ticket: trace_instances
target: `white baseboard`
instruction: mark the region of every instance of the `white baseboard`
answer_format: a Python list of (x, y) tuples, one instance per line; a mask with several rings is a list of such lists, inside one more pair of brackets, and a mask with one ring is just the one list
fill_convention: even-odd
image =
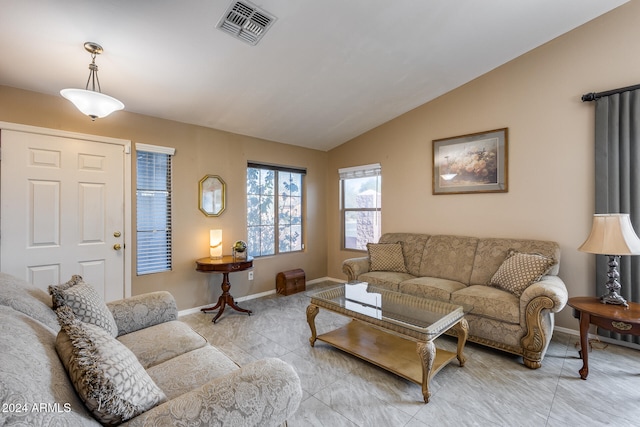
[[(608, 344), (617, 345), (637, 350), (640, 350), (640, 345), (636, 344), (609, 338), (589, 333), (589, 339), (594, 339)], [(269, 291), (248, 295), (243, 297), (235, 298), (235, 301), (239, 302), (246, 301), (275, 294), (276, 290), (274, 289)], [(554, 333), (555, 331), (575, 336), (579, 344), (579, 339), (580, 335), (578, 330), (555, 326)], [(210, 304), (178, 311), (179, 316), (183, 316), (200, 312), (201, 309), (208, 306), (211, 306)], [(338, 283), (344, 283), (347, 281), (330, 277), (323, 277), (307, 281), (307, 284), (313, 284), (325, 281), (332, 281)]]
[(580, 331), (567, 328), (555, 326), (554, 328), (554, 332), (558, 332), (565, 333), (571, 335), (580, 337), (579, 336), (579, 332)]
[[(246, 301), (267, 296), (272, 295), (276, 293), (275, 289), (269, 291), (258, 293), (236, 298), (233, 299), (238, 302)], [(202, 308), (204, 308), (213, 305), (211, 304), (207, 304), (201, 306), (178, 311), (178, 316), (183, 316), (200, 312)], [(329, 277), (324, 277), (307, 281), (306, 284), (312, 284), (321, 282), (326, 281), (333, 281), (339, 283), (344, 283), (344, 280), (337, 279)]]
[(338, 279), (330, 277), (326, 276), (328, 277), (324, 277), (311, 280), (306, 282), (308, 284), (313, 284), (325, 281), (331, 281), (339, 283), (344, 283), (347, 281), (340, 279)]
[(200, 309), (212, 304), (207, 304), (209, 305), (205, 305), (198, 307), (196, 307), (188, 309), (183, 310), (179, 310), (178, 315), (180, 317), (196, 313), (200, 312)]
[[(605, 337), (590, 333), (587, 338), (595, 340), (605, 343), (625, 347), (637, 350), (640, 350), (640, 345), (638, 344), (628, 342)], [(565, 333), (576, 337), (578, 343), (579, 343), (580, 335), (579, 331), (567, 328), (559, 327), (555, 327), (554, 331)]]

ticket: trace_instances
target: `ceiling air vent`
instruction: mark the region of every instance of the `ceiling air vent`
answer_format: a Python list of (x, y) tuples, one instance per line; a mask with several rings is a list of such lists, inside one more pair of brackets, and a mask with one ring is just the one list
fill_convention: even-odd
[(233, 1), (217, 25), (218, 28), (247, 43), (252, 45), (256, 45), (277, 18), (247, 1)]

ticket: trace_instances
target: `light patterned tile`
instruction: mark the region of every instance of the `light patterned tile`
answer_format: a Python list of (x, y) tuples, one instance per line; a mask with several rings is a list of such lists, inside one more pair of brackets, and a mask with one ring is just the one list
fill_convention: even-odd
[[(348, 370), (341, 369), (339, 365), (335, 366), (331, 363), (326, 363), (327, 359), (339, 360), (331, 356), (331, 352), (336, 351), (332, 349), (320, 349), (316, 354), (324, 353), (324, 357), (309, 358), (303, 357), (294, 352), (288, 353), (280, 358), (292, 365), (300, 378), (303, 390), (313, 395), (318, 391), (332, 384), (348, 374)], [(325, 359), (325, 362), (319, 362), (319, 359)]]
[(287, 420), (287, 427), (325, 427), (329, 426), (334, 427), (355, 427), (359, 425), (352, 422), (313, 396), (302, 401), (298, 410), (293, 417)]
[[(430, 385), (432, 396), (429, 404), (420, 403), (421, 391), (419, 386), (321, 342), (312, 347), (308, 343), (310, 331), (306, 321), (306, 308), (313, 293), (335, 286), (335, 281), (308, 285), (305, 292), (288, 296), (275, 295), (241, 302), (240, 306), (254, 311), (252, 317), (226, 310), (217, 325), (212, 323), (213, 314), (197, 313), (180, 318), (241, 365), (273, 355), (290, 363), (301, 378), (304, 399), (294, 417), (288, 421), (288, 426), (370, 426), (387, 425), (412, 427), (433, 426), (536, 426), (598, 425), (635, 426), (640, 418), (640, 406), (628, 403), (640, 401), (640, 351), (615, 345), (597, 346), (590, 354), (590, 373), (587, 382), (577, 376), (582, 363), (577, 351), (578, 336), (558, 332), (554, 333), (541, 369), (531, 370), (522, 365), (522, 358), (472, 343), (465, 346), (466, 366), (460, 369), (455, 360), (432, 378)], [(322, 309), (316, 318), (318, 333), (328, 332), (349, 322), (349, 318)], [(455, 352), (456, 338), (444, 336), (436, 340), (437, 347)]]
[(411, 420), (411, 416), (387, 404), (387, 402), (378, 398), (373, 394), (359, 387), (354, 387), (351, 381), (343, 379), (313, 395), (335, 411), (341, 414), (358, 425), (367, 426), (402, 426), (406, 424)]
[[(428, 427), (432, 425), (437, 425), (435, 424), (430, 424), (424, 423), (414, 418), (413, 418), (404, 426), (407, 427)], [(437, 424), (440, 425), (445, 425), (443, 424)]]

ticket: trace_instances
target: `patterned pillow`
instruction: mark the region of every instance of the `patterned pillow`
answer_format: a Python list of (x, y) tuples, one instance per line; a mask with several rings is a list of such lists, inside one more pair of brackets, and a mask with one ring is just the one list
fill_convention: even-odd
[(388, 243), (378, 244), (368, 243), (367, 248), (369, 253), (370, 267), (370, 271), (376, 271), (407, 272), (405, 265), (402, 249), (402, 245), (399, 243)]
[(60, 306), (69, 306), (73, 312), (81, 321), (99, 326), (103, 328), (114, 337), (118, 337), (118, 328), (114, 318), (111, 312), (106, 305), (103, 299), (93, 287), (83, 281), (82, 277), (78, 275), (74, 275), (69, 281), (63, 284), (55, 286), (49, 286), (48, 290), (52, 297), (54, 311)]
[(165, 395), (149, 376), (132, 352), (103, 329), (95, 325), (82, 322), (75, 317), (71, 308), (67, 306), (62, 306), (56, 310), (61, 328), (56, 339), (56, 349), (79, 396), (97, 420), (106, 425), (117, 425), (146, 411), (167, 400)]
[(557, 263), (556, 259), (539, 254), (532, 254), (520, 253), (511, 248), (502, 264), (490, 280), (490, 285), (495, 286), (512, 293), (518, 297), (520, 297), (526, 288), (541, 278), (551, 267)]

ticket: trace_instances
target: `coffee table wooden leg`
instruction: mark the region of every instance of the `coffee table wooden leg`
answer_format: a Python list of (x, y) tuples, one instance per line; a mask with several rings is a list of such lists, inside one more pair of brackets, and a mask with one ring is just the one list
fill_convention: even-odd
[(432, 341), (425, 342), (417, 342), (417, 352), (422, 365), (422, 392), (425, 403), (428, 403), (431, 394), (429, 391), (429, 383), (431, 371), (436, 354), (436, 347)]
[(311, 304), (307, 308), (306, 312), (307, 316), (307, 321), (311, 330), (311, 337), (309, 338), (310, 344), (313, 347), (317, 337), (315, 323), (315, 318), (319, 311), (319, 307), (315, 305)]
[(457, 349), (457, 358), (459, 362), (460, 366), (465, 366), (466, 358), (463, 354), (464, 347), (466, 343), (468, 336), (468, 322), (463, 318), (452, 328), (456, 333), (458, 338)]

